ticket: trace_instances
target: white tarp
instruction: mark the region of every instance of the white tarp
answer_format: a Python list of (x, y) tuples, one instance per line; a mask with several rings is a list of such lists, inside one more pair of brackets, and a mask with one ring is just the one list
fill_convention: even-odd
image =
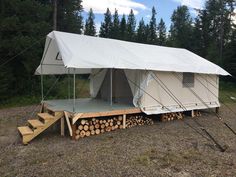
[[(162, 71), (185, 72), (200, 73), (222, 75), (231, 75), (220, 67), (197, 55), (189, 51), (184, 49), (165, 47), (128, 42), (117, 40), (94, 37), (63, 32), (53, 31), (47, 36), (43, 58), (41, 63), (43, 67), (41, 70), (40, 66), (36, 69), (36, 74), (62, 74), (67, 73), (67, 70), (61, 68), (63, 66), (55, 66), (58, 65), (62, 65), (66, 68), (76, 68), (76, 73), (91, 73), (90, 69), (114, 68), (119, 69), (130, 69), (149, 70)], [(48, 68), (44, 69), (44, 65), (48, 65)]]

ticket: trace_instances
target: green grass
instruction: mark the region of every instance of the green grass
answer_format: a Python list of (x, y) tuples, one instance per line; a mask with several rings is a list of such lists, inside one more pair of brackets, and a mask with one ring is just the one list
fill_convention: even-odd
[(226, 103), (236, 103), (236, 100), (233, 100), (229, 97), (235, 97), (236, 99), (236, 83), (228, 82), (220, 82), (220, 87), (219, 91), (220, 89), (219, 93), (220, 101)]
[(24, 96), (18, 96), (8, 99), (3, 102), (1, 102), (0, 107), (0, 109), (13, 107), (24, 106), (35, 104), (39, 104), (41, 99), (41, 97), (39, 96), (26, 95)]
[[(50, 92), (49, 93), (48, 91), (53, 84), (55, 80), (49, 79), (48, 78), (45, 82), (44, 91), (45, 100), (60, 99), (67, 99), (69, 92), (72, 99), (73, 95), (73, 85), (71, 81), (70, 85), (70, 89), (68, 89), (68, 82), (67, 78), (64, 78), (57, 82)], [(24, 106), (35, 104), (39, 104), (41, 101), (41, 92), (39, 91), (40, 92), (36, 94), (38, 95), (25, 95), (15, 96), (11, 98), (7, 99), (4, 100), (0, 102), (0, 109), (5, 108), (15, 107)], [(89, 80), (82, 79), (78, 78), (77, 80), (76, 78), (76, 98), (86, 98), (90, 96), (89, 91)], [(47, 91), (48, 93), (46, 96)]]

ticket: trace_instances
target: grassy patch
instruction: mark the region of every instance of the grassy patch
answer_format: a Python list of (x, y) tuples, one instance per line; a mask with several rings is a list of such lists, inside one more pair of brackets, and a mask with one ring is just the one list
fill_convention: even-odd
[(193, 149), (189, 149), (178, 153), (170, 151), (162, 152), (152, 149), (151, 150), (143, 153), (137, 156), (134, 160), (134, 164), (137, 164), (143, 166), (148, 166), (156, 164), (158, 164), (163, 168), (171, 167), (181, 165), (187, 165), (191, 163), (193, 163), (197, 160), (200, 160), (199, 156), (200, 158), (201, 154), (197, 150)]
[(151, 160), (149, 156), (147, 155), (143, 155), (145, 154), (141, 155), (137, 157), (136, 156), (135, 163), (137, 163), (143, 166), (149, 166), (151, 164)]
[(220, 100), (221, 101), (227, 103), (236, 103), (236, 100), (234, 100), (231, 98), (229, 97), (233, 97), (236, 98), (236, 83), (228, 82), (220, 82), (219, 96)]
[(30, 95), (26, 95), (24, 96), (18, 96), (11, 98), (7, 100), (4, 100), (0, 105), (0, 109), (4, 108), (15, 107), (20, 106), (24, 106), (40, 103), (41, 97), (39, 96)]
[[(51, 78), (47, 79), (45, 77), (45, 81), (44, 92), (45, 100), (60, 99), (68, 99), (68, 97), (73, 98), (73, 87), (72, 78), (70, 84), (67, 79), (68, 78), (63, 78), (59, 80), (55, 84), (55, 78), (53, 81)], [(24, 106), (35, 104), (39, 104), (41, 101), (41, 92), (39, 91), (40, 92), (36, 94), (38, 95), (25, 95), (15, 96), (11, 98), (4, 100), (3, 99), (0, 103), (0, 109), (5, 108), (13, 107)], [(77, 78), (76, 81), (76, 98), (86, 98), (90, 96), (89, 91), (89, 81), (90, 80), (86, 79)]]

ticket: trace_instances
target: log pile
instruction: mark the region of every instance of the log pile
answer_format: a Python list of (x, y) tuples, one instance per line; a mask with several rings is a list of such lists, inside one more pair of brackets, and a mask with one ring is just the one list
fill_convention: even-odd
[(153, 125), (154, 123), (152, 119), (151, 118), (145, 117), (141, 115), (137, 116), (131, 116), (127, 118), (126, 123), (126, 127), (129, 128), (140, 125)]
[(123, 117), (121, 116), (117, 117), (116, 117), (108, 119), (94, 119), (96, 118), (90, 119), (83, 119), (80, 121), (78, 127), (77, 125), (76, 135), (75, 139), (77, 139), (94, 135), (97, 135), (101, 133), (108, 132), (118, 129), (122, 129), (123, 127)]
[(161, 115), (161, 121), (163, 122), (175, 120), (179, 120), (184, 118), (184, 114), (181, 112), (178, 112), (174, 113), (165, 113)]
[[(76, 134), (75, 139), (77, 140), (80, 138), (88, 137), (89, 136), (101, 134), (101, 133), (113, 131), (119, 129), (123, 129), (123, 116), (117, 116), (119, 117), (115, 117), (106, 119), (94, 119), (96, 118), (88, 119), (84, 119), (80, 120), (76, 130), (75, 133)], [(151, 125), (153, 124), (153, 120), (149, 118), (147, 118), (143, 116), (128, 116), (126, 120), (126, 127), (124, 128), (130, 128), (134, 126), (141, 125)]]

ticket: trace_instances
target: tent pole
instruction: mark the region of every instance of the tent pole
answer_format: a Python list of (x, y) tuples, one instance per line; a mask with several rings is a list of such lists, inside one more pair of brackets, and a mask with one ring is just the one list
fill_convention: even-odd
[(75, 112), (75, 89), (76, 91), (75, 86), (75, 67), (73, 71), (74, 72), (73, 75), (73, 112)]
[(111, 107), (113, 103), (112, 96), (113, 96), (112, 93), (113, 90), (112, 85), (113, 80), (112, 79), (112, 67), (110, 70), (110, 103)]
[(70, 69), (68, 67), (68, 98), (70, 101)]
[(44, 92), (43, 79), (43, 67), (41, 63), (41, 102), (43, 102), (44, 98)]

